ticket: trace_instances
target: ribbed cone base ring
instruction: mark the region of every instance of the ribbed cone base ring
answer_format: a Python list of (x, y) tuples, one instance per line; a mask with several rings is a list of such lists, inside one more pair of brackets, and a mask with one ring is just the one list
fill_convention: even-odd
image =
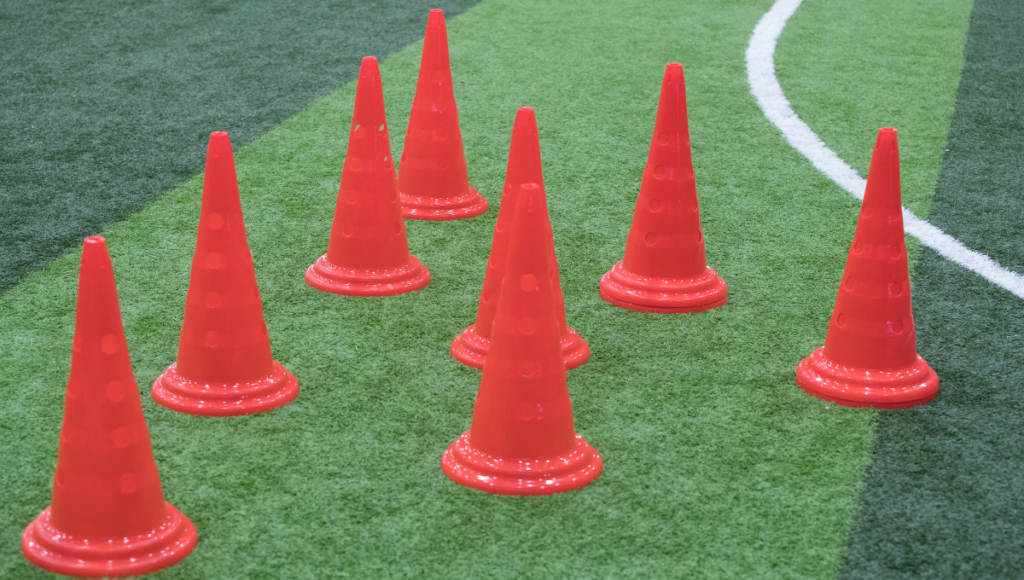
[(577, 434), (575, 449), (561, 456), (532, 460), (499, 458), (473, 448), (470, 442), (470, 434), (468, 430), (448, 447), (442, 458), (442, 469), (449, 478), (463, 486), (499, 495), (548, 495), (570, 491), (584, 487), (597, 478), (602, 473), (603, 463), (599, 453)]
[[(476, 326), (474, 323), (453, 340), (451, 347), (451, 353), (454, 358), (467, 366), (483, 369), (489, 346), (489, 340), (476, 332)], [(573, 328), (567, 328), (566, 336), (561, 341), (562, 352), (566, 370), (573, 369), (585, 363), (590, 358), (590, 349), (588, 344)]]
[(174, 565), (191, 553), (197, 542), (197, 534), (192, 522), (169, 503), (165, 503), (166, 519), (161, 525), (147, 533), (127, 538), (80, 538), (66, 534), (53, 527), (50, 520), (51, 508), (46, 508), (22, 533), (21, 548), (26, 558), (35, 565), (46, 570), (64, 575), (86, 578), (108, 578), (143, 575)]
[(444, 221), (471, 218), (485, 213), (488, 208), (488, 202), (475, 188), (470, 187), (468, 192), (462, 195), (454, 197), (426, 197), (414, 196), (402, 193), (401, 198), (404, 219), (410, 219), (434, 221)]
[(248, 415), (267, 411), (284, 405), (297, 398), (299, 387), (296, 378), (277, 361), (273, 361), (273, 369), (270, 375), (259, 380), (245, 383), (207, 383), (190, 380), (178, 374), (176, 364), (170, 366), (153, 384), (152, 397), (160, 405), (182, 413), (204, 416), (231, 416)]
[(713, 269), (707, 268), (705, 272), (692, 278), (678, 279), (645, 277), (626, 270), (620, 261), (603, 276), (600, 282), (600, 295), (606, 301), (620, 307), (643, 312), (664, 313), (689, 313), (705, 311), (724, 305), (727, 301), (727, 285)]
[(309, 285), (319, 290), (340, 295), (369, 297), (398, 295), (415, 291), (424, 288), (430, 281), (430, 274), (426, 267), (421, 264), (416, 257), (411, 255), (408, 263), (398, 268), (376, 270), (347, 268), (338, 266), (328, 261), (325, 254), (306, 270), (305, 279)]
[(849, 407), (906, 408), (928, 403), (937, 396), (939, 384), (937, 375), (920, 356), (909, 366), (897, 369), (881, 370), (862, 369), (838, 364), (826, 358), (823, 347), (816, 350), (798, 365), (796, 373), (797, 385), (812, 396)]

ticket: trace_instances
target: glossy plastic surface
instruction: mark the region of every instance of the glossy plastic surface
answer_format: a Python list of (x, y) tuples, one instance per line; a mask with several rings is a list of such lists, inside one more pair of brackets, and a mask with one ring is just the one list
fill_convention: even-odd
[(911, 364), (895, 369), (867, 369), (842, 365), (828, 358), (823, 347), (816, 350), (799, 364), (797, 370), (797, 384), (813, 396), (850, 407), (905, 408), (927, 403), (936, 397), (938, 392), (938, 377), (921, 357), (917, 355)]
[(160, 477), (157, 469), (124, 334), (111, 261), (103, 237), (90, 237), (85, 240), (81, 259), (77, 308), (70, 377), (67, 386), (51, 505), (23, 531), (22, 552), (34, 564), (51, 572), (80, 577), (117, 577), (147, 573), (173, 565), (191, 553), (198, 539), (192, 523), (164, 500)]
[(544, 192), (538, 184), (524, 184), (519, 192), (508, 259), (488, 354), (476, 400), (471, 428), (448, 448), (441, 459), (445, 475), (462, 485), (496, 494), (513, 495), (545, 495), (573, 490), (585, 486), (601, 474), (602, 458), (584, 439), (575, 433), (572, 406), (567, 388), (548, 248), (550, 236)]
[(697, 312), (721, 306), (727, 301), (727, 285), (706, 263), (704, 238), (702, 232), (688, 129), (683, 70), (681, 64), (669, 63), (664, 75), (654, 133), (623, 261), (615, 265), (600, 281), (600, 292), (603, 299), (617, 306), (638, 311), (665, 313)]
[[(489, 348), (489, 340), (481, 335), (477, 330), (477, 324), (472, 324), (455, 339), (451, 346), (452, 356), (467, 366), (483, 369)], [(566, 332), (561, 339), (561, 347), (563, 355), (563, 360), (567, 370), (580, 366), (589, 360), (590, 354), (589, 346), (575, 330), (567, 327)]]
[(165, 407), (188, 414), (211, 416), (246, 415), (265, 411), (287, 404), (299, 394), (296, 378), (273, 360), (251, 253), (248, 246), (231, 146), (227, 132), (213, 132), (209, 143), (197, 240), (179, 343), (177, 362), (154, 382), (152, 392), (154, 400)]
[[(539, 141), (534, 109), (523, 107), (518, 110), (513, 128), (505, 181), (496, 225), (475, 324), (469, 327), (452, 342), (451, 350), (452, 356), (467, 366), (483, 369), (494, 318), (497, 310), (503, 275), (511, 241), (511, 227), (515, 210), (518, 191), (524, 183), (536, 183), (543, 186)], [(550, 247), (549, 264), (552, 269), (551, 279), (555, 287), (554, 300), (559, 323), (563, 356), (567, 370), (577, 367), (588, 361), (590, 354), (589, 345), (571, 328), (566, 325), (564, 300), (552, 236)], [(551, 229), (549, 220), (546, 228)]]
[(443, 11), (435, 9), (430, 12), (425, 35), (420, 69), (401, 161), (398, 172), (398, 185), (404, 216), (408, 219), (431, 220), (437, 221), (470, 218), (486, 212), (489, 203), (469, 183), (449, 60), (447, 36)]
[(327, 253), (307, 269), (305, 276), (307, 283), (322, 291), (351, 296), (389, 296), (415, 291), (424, 287), (430, 282), (430, 273), (417, 259), (409, 254), (406, 228), (396, 188), (396, 181), (383, 100), (381, 80), (377, 60), (366, 56), (362, 62), (358, 82), (352, 123)]
[(799, 364), (796, 375), (797, 384), (811, 395), (844, 405), (889, 408), (907, 407), (925, 403), (937, 396), (939, 380), (936, 374), (917, 353), (902, 215), (897, 134), (895, 129), (883, 128), (879, 132), (872, 158), (864, 199), (824, 346)]

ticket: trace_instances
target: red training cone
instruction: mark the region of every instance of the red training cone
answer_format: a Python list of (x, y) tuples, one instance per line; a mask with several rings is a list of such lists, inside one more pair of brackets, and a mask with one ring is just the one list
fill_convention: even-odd
[(394, 166), (387, 127), (380, 75), (376, 58), (364, 57), (360, 70), (352, 124), (327, 254), (320, 257), (306, 272), (305, 279), (312, 287), (331, 293), (353, 296), (387, 296), (411, 292), (425, 287), (430, 282), (430, 273), (408, 250), (407, 234), (395, 182)]
[(716, 272), (707, 266), (689, 139), (683, 70), (681, 64), (669, 63), (665, 71), (654, 133), (623, 261), (615, 265), (600, 281), (600, 292), (603, 299), (617, 306), (638, 311), (662, 313), (698, 312), (721, 306), (727, 302), (727, 285)]
[(173, 410), (194, 415), (221, 416), (254, 414), (285, 405), (297, 396), (299, 388), (295, 377), (273, 358), (251, 254), (248, 246), (231, 146), (227, 132), (213, 132), (209, 141), (196, 249), (193, 260), (177, 359), (153, 384), (152, 395), (156, 402)]
[(430, 12), (426, 30), (420, 70), (398, 175), (398, 190), (401, 196), (403, 210), (405, 218), (436, 221), (470, 218), (484, 213), (488, 208), (487, 200), (469, 185), (465, 158), (450, 68), (447, 37), (443, 11), (436, 9)]
[(569, 491), (586, 486), (601, 474), (602, 458), (575, 430), (562, 353), (549, 250), (546, 201), (542, 187), (537, 184), (524, 184), (519, 191), (505, 272), (489, 350), (475, 406), (471, 428), (447, 448), (442, 459), (443, 472), (458, 484), (492, 493), (508, 495), (545, 495)]
[(166, 568), (185, 558), (197, 544), (197, 533), (191, 521), (165, 501), (123, 329), (113, 270), (104, 237), (86, 237), (81, 258), (77, 307), (70, 376), (67, 389), (51, 503), (24, 531), (21, 543), (22, 552), (34, 565), (59, 574), (89, 578), (135, 576)]
[[(495, 229), (476, 321), (454, 340), (451, 347), (452, 356), (467, 366), (483, 369), (486, 358), (493, 321), (499, 302), (499, 297), (511, 236), (511, 227), (516, 205), (516, 195), (523, 183), (543, 184), (538, 133), (533, 108), (522, 107), (518, 111), (513, 130), (504, 188)], [(552, 268), (552, 281), (555, 286), (556, 313), (558, 317), (564, 363), (567, 369), (578, 367), (588, 360), (590, 355), (589, 345), (566, 322), (564, 302), (552, 238), (549, 263)], [(546, 225), (550, 232), (550, 221)]]
[(927, 403), (936, 397), (939, 384), (938, 376), (917, 353), (907, 255), (903, 227), (897, 134), (894, 128), (882, 128), (879, 132), (872, 158), (864, 199), (824, 347), (818, 349), (798, 365), (796, 379), (798, 385), (813, 396), (850, 407), (903, 408)]

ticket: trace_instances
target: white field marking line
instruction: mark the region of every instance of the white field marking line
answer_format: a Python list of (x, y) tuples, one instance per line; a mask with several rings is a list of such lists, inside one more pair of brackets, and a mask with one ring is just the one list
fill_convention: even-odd
[[(747, 75), (751, 91), (765, 115), (780, 130), (791, 145), (808, 159), (820, 171), (859, 200), (863, 200), (866, 181), (822, 142), (818, 136), (793, 111), (775, 75), (774, 57), (777, 41), (788, 20), (800, 5), (802, 0), (778, 0), (756, 25), (746, 52)], [(970, 249), (957, 240), (926, 221), (919, 219), (903, 206), (902, 211), (906, 233), (916, 237), (926, 246), (934, 250), (944, 257), (970, 270), (1019, 297), (1024, 299), (1024, 277), (1001, 266), (990, 257)]]

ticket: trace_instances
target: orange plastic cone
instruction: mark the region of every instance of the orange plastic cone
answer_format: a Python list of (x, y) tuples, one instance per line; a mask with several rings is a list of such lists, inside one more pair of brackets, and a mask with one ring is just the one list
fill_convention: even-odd
[(331, 293), (353, 296), (387, 296), (411, 292), (425, 287), (430, 282), (430, 272), (409, 252), (406, 229), (397, 193), (378, 64), (374, 57), (364, 57), (360, 70), (352, 124), (327, 254), (320, 257), (306, 272), (305, 279), (312, 287)]
[(603, 299), (617, 306), (638, 311), (662, 313), (698, 312), (723, 305), (727, 300), (727, 285), (716, 272), (707, 266), (691, 153), (686, 111), (685, 86), (682, 65), (670, 62), (665, 71), (654, 133), (623, 261), (615, 265), (600, 281), (600, 292)]
[(398, 190), (401, 196), (403, 210), (405, 218), (436, 221), (470, 218), (484, 213), (488, 208), (487, 200), (469, 185), (466, 163), (453, 88), (444, 15), (442, 10), (434, 9), (429, 14), (419, 75), (398, 175)]
[(299, 388), (295, 377), (279, 363), (273, 360), (252, 258), (247, 241), (231, 145), (227, 132), (213, 132), (209, 141), (196, 249), (193, 260), (177, 359), (153, 384), (152, 395), (156, 402), (170, 409), (194, 415), (221, 416), (254, 414), (285, 405), (297, 396)]
[[(495, 229), (476, 321), (454, 340), (451, 347), (452, 356), (467, 366), (483, 369), (486, 358), (493, 321), (498, 306), (499, 297), (511, 236), (511, 226), (516, 205), (516, 195), (523, 183), (537, 183), (543, 185), (539, 140), (535, 116), (533, 108), (522, 107), (518, 110), (513, 130), (506, 176), (499, 213)], [(589, 345), (571, 328), (566, 325), (564, 301), (552, 239), (549, 264), (552, 268), (552, 281), (555, 285), (556, 315), (558, 316), (563, 357), (567, 369), (578, 367), (588, 360), (590, 355)]]
[(191, 521), (165, 500), (125, 340), (111, 260), (103, 237), (86, 237), (81, 258), (77, 308), (70, 377), (68, 382), (51, 503), (22, 533), (22, 553), (36, 566), (64, 575), (89, 578), (133, 576), (152, 572), (175, 564), (187, 556), (197, 543), (197, 533)]
[(569, 491), (586, 486), (601, 474), (602, 458), (575, 430), (571, 401), (567, 389), (550, 261), (546, 199), (541, 185), (524, 183), (519, 192), (512, 229), (512, 238), (489, 350), (475, 406), (471, 428), (447, 448), (442, 459), (443, 472), (451, 479), (464, 486), (502, 495), (545, 495)]
[(904, 408), (926, 403), (937, 397), (939, 382), (937, 375), (917, 353), (907, 255), (903, 227), (897, 132), (891, 128), (882, 128), (879, 132), (873, 154), (865, 193), (854, 237), (824, 346), (815, 351), (797, 366), (796, 383), (811, 395), (845, 406), (887, 408)]

